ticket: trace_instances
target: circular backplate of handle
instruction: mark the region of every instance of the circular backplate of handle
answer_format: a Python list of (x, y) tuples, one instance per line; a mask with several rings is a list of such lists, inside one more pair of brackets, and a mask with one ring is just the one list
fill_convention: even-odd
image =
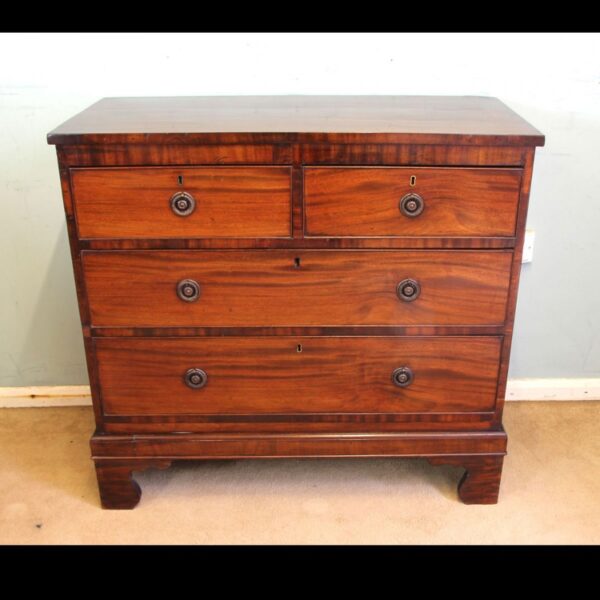
[(185, 374), (184, 379), (185, 384), (189, 387), (193, 389), (199, 389), (203, 387), (207, 384), (208, 377), (205, 371), (199, 368), (193, 368), (188, 370)]
[(176, 290), (179, 298), (184, 301), (189, 302), (193, 302), (199, 299), (200, 293), (200, 286), (195, 280), (189, 279), (185, 279), (178, 282)]
[(408, 367), (399, 367), (393, 371), (392, 376), (392, 380), (395, 385), (399, 387), (407, 387), (412, 383), (414, 379), (414, 375), (412, 370)]
[(407, 217), (415, 217), (419, 215), (423, 212), (425, 206), (423, 198), (417, 194), (413, 193), (409, 193), (401, 199), (399, 204), (399, 208), (402, 214)]
[(412, 279), (406, 279), (397, 284), (397, 294), (400, 299), (406, 302), (412, 302), (420, 295), (421, 291), (421, 286), (416, 280)]
[(170, 198), (170, 205), (173, 212), (178, 216), (182, 216), (182, 217), (190, 215), (196, 209), (196, 202), (193, 196), (186, 192), (177, 192)]

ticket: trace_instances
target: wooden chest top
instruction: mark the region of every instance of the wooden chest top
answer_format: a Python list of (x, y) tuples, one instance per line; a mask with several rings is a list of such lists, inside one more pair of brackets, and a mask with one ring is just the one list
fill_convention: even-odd
[(67, 121), (48, 134), (48, 142), (52, 144), (177, 143), (289, 143), (294, 142), (427, 144), (543, 146), (545, 136), (496, 98), (469, 96), (210, 96), (205, 97), (146, 97), (104, 98)]

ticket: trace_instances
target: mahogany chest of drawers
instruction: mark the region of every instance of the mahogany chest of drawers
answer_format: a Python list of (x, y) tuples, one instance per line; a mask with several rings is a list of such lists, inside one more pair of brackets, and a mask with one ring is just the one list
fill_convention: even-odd
[(280, 97), (105, 98), (48, 134), (48, 141), (56, 146), (97, 428), (90, 442), (104, 508), (133, 508), (141, 496), (132, 472), (185, 459), (284, 457), (425, 457), (432, 463), (464, 466), (458, 494), (467, 503), (496, 503), (507, 440), (502, 418), (524, 231), (535, 148), (545, 137), (494, 97)]

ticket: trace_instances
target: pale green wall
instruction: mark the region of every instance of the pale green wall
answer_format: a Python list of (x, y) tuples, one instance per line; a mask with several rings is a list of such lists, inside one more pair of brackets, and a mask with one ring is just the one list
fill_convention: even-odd
[(0, 386), (87, 383), (87, 379), (54, 148), (45, 144), (46, 132), (103, 96), (139, 95), (268, 94), (441, 94), (498, 96), (547, 135), (547, 145), (537, 153), (528, 226), (537, 230), (534, 262), (523, 269), (510, 376), (561, 377), (600, 377), (600, 235), (600, 36), (589, 34), (419, 34), (264, 34), (260, 35), (186, 34), (4, 34), (0, 36), (0, 258)]

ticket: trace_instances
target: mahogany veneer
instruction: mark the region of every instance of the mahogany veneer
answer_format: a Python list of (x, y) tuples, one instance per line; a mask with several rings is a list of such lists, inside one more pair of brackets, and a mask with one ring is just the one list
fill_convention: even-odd
[[(73, 169), (71, 176), (79, 236), (83, 239), (106, 238), (145, 238), (149, 237), (176, 238), (203, 237), (289, 237), (291, 233), (291, 169), (287, 167), (220, 167), (180, 168), (125, 168)], [(172, 211), (165, 211), (165, 197), (169, 197), (179, 189), (199, 198), (198, 209), (183, 219)]]
[(105, 98), (48, 134), (48, 142), (56, 146), (97, 427), (91, 443), (104, 508), (133, 508), (142, 494), (131, 473), (139, 469), (168, 467), (173, 460), (223, 458), (410, 456), (466, 468), (458, 493), (465, 503), (496, 503), (507, 439), (502, 416), (527, 208), (535, 147), (544, 144), (544, 136), (496, 99), (473, 97), (283, 97)]
[[(311, 237), (337, 236), (348, 237), (393, 236), (446, 236), (485, 237), (514, 236), (522, 169), (440, 168), (406, 167), (398, 168), (322, 167), (304, 169), (304, 192), (306, 212), (306, 234)], [(398, 199), (410, 193), (416, 193), (427, 199), (426, 208), (417, 219), (398, 219)]]
[[(261, 338), (207, 337), (168, 339), (107, 338), (95, 340), (103, 408), (106, 415), (226, 414), (353, 413), (408, 413), (490, 411), (494, 409), (501, 341), (499, 337), (315, 337), (265, 336)], [(201, 365), (208, 375), (207, 387), (200, 392), (185, 385), (181, 374), (186, 372), (190, 364)], [(403, 388), (391, 385), (391, 377), (395, 368), (408, 362), (416, 375), (412, 384)]]
[[(344, 251), (316, 250), (294, 251), (273, 249), (236, 251), (175, 251), (84, 252), (82, 257), (92, 325), (149, 327), (166, 326), (282, 326), (449, 325), (495, 325), (503, 323), (506, 311), (512, 254), (507, 251)], [(178, 282), (190, 278), (197, 282), (201, 291), (198, 301), (186, 303), (179, 301), (176, 290)], [(421, 287), (419, 298), (412, 302), (398, 301), (397, 286), (400, 282), (412, 277)]]

